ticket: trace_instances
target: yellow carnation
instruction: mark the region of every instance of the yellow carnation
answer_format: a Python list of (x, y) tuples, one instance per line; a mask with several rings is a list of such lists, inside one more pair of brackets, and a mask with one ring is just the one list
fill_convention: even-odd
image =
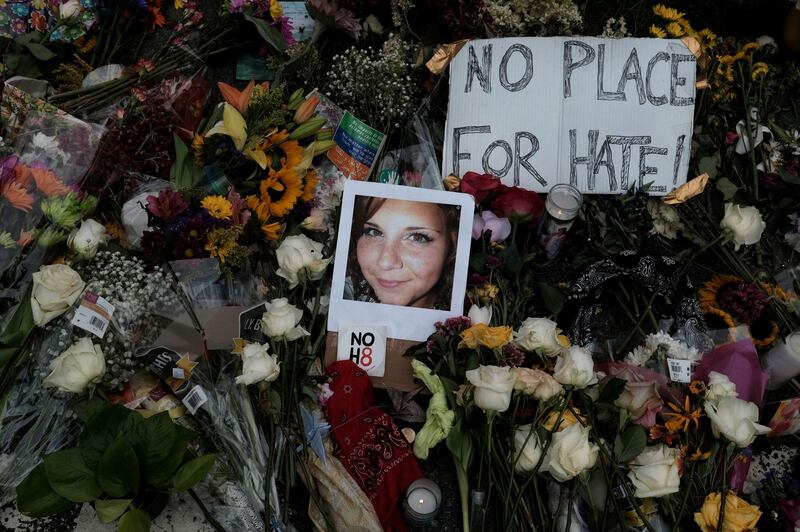
[(231, 217), (233, 212), (231, 202), (221, 195), (212, 195), (204, 197), (200, 205), (213, 217), (219, 219), (227, 219)]

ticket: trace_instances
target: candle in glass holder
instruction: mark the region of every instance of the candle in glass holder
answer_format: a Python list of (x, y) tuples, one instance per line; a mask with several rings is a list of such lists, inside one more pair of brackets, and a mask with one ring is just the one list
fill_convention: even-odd
[(778, 341), (772, 349), (763, 357), (762, 362), (763, 369), (769, 374), (769, 380), (766, 389), (774, 390), (779, 388), (788, 381), (800, 374), (800, 331), (796, 331), (788, 336), (782, 341)]
[(406, 522), (412, 526), (418, 527), (430, 525), (438, 513), (441, 500), (441, 491), (438, 485), (430, 479), (422, 478), (411, 483), (407, 490), (404, 506)]
[(551, 188), (547, 196), (545, 204), (546, 214), (541, 223), (539, 234), (539, 243), (545, 250), (548, 259), (554, 259), (561, 251), (566, 239), (567, 232), (578, 215), (583, 200), (582, 195), (578, 189), (568, 184), (557, 184)]

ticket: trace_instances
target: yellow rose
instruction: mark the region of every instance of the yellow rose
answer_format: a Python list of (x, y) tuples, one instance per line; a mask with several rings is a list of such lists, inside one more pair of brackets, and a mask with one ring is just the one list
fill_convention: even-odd
[[(744, 532), (754, 530), (759, 519), (762, 514), (758, 507), (750, 504), (729, 491), (726, 497), (723, 532)], [(699, 512), (694, 514), (695, 523), (700, 527), (702, 532), (716, 532), (718, 526), (721, 496), (718, 491), (707, 496)]]
[(484, 346), (492, 349), (502, 347), (510, 342), (512, 338), (512, 328), (508, 326), (504, 326), (490, 327), (484, 323), (479, 323), (465, 330), (461, 334), (462, 340), (459, 345), (459, 348), (464, 347), (476, 349), (480, 346)]
[(474, 296), (480, 299), (484, 304), (488, 304), (496, 299), (499, 293), (499, 289), (496, 285), (492, 284), (486, 284), (479, 287), (474, 288), (473, 291)]
[[(561, 416), (561, 421), (556, 432), (560, 432), (569, 426), (576, 423), (580, 420), (582, 424), (587, 420), (582, 416), (576, 417), (573, 413), (572, 409), (566, 409)], [(548, 416), (543, 425), (548, 431), (552, 431), (560, 415), (560, 411), (553, 411)]]

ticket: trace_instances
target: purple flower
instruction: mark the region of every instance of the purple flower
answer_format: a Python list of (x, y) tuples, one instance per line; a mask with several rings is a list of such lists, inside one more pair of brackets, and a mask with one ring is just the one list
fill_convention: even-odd
[(485, 211), (480, 214), (475, 214), (473, 223), (472, 234), (472, 239), (479, 239), (484, 232), (489, 231), (491, 235), (490, 238), (491, 242), (500, 242), (505, 240), (511, 233), (511, 224), (508, 218), (500, 218), (490, 211)]
[(290, 19), (285, 16), (281, 16), (272, 24), (279, 28), (284, 39), (289, 46), (293, 45), (297, 43), (292, 34), (292, 24)]

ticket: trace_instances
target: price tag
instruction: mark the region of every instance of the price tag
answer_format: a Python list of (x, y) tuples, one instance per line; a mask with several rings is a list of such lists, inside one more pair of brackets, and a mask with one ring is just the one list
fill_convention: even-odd
[(107, 330), (115, 308), (109, 301), (91, 291), (87, 291), (83, 296), (74, 316), (71, 322), (71, 324), (102, 338)]
[(338, 339), (337, 360), (351, 360), (357, 365), (366, 371), (368, 375), (376, 377), (383, 377), (385, 373), (386, 339), (386, 327), (369, 325), (342, 325), (339, 330)]
[(688, 360), (667, 358), (667, 362), (670, 378), (673, 382), (690, 383), (693, 370), (696, 363)]
[(195, 415), (197, 411), (204, 403), (208, 401), (208, 397), (204, 390), (200, 385), (196, 385), (186, 395), (182, 401), (191, 415)]

